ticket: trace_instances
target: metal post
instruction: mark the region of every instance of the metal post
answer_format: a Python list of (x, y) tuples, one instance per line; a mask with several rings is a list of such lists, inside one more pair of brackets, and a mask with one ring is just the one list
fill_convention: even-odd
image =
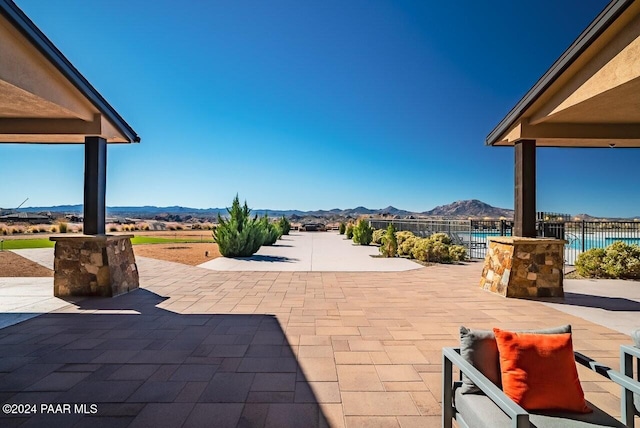
[(515, 181), (514, 208), (514, 229), (512, 234), (515, 236), (536, 238), (536, 212), (535, 208), (536, 202), (536, 140), (522, 140), (515, 143), (515, 168), (514, 175)]
[(107, 154), (106, 139), (99, 137), (85, 137), (85, 170), (84, 193), (84, 233), (88, 235), (101, 235), (105, 234), (106, 201), (106, 168)]
[(582, 252), (585, 252), (586, 250), (585, 237), (586, 223), (584, 219), (582, 221), (582, 229), (581, 227), (582, 232), (582, 236), (581, 241), (582, 245)]

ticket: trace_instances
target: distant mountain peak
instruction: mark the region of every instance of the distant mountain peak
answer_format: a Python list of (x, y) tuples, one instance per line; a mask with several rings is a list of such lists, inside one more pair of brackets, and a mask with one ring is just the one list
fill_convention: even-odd
[(443, 205), (422, 213), (424, 215), (430, 216), (465, 217), (490, 217), (497, 218), (501, 217), (512, 218), (514, 210), (494, 207), (482, 201), (475, 199), (470, 200), (460, 200), (447, 205)]

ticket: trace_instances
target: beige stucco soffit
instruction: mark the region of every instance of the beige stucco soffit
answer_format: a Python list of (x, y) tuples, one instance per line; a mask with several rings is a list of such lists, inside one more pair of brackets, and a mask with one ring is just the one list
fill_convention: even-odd
[(627, 25), (611, 40), (605, 45), (591, 58), (587, 61), (577, 61), (573, 68), (578, 70), (567, 80), (559, 79), (560, 88), (555, 89), (555, 93), (542, 97), (541, 101), (546, 98), (543, 105), (534, 107), (533, 111), (527, 115), (530, 123), (535, 124), (549, 120), (553, 120), (556, 115), (563, 117), (562, 112), (582, 104), (589, 105), (589, 100), (599, 98), (609, 92), (618, 92), (620, 96), (629, 95), (617, 90), (626, 86), (640, 77), (640, 16), (637, 16)]
[(101, 115), (95, 114), (92, 121), (87, 121), (79, 119), (70, 119), (22, 118), (0, 118), (0, 134), (30, 134), (34, 135), (43, 134), (63, 134), (71, 135), (75, 134), (86, 135), (102, 135), (101, 124)]

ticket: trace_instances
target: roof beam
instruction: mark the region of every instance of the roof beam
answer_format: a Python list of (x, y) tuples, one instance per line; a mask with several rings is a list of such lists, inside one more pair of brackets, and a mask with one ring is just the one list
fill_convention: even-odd
[(524, 120), (519, 128), (520, 131), (517, 139), (580, 139), (625, 140), (640, 139), (640, 124), (617, 124), (613, 123), (597, 124), (555, 123), (541, 123), (536, 125), (532, 125)]
[(0, 118), (0, 134), (25, 134), (38, 135), (42, 134), (57, 135), (62, 134), (67, 135), (71, 134), (92, 135), (101, 135), (102, 127), (101, 114), (95, 114), (93, 121), (87, 121), (79, 119), (65, 119), (17, 118)]

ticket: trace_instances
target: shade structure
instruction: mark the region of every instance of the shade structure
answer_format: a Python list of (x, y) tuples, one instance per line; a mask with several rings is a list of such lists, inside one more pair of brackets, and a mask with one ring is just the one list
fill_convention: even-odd
[(535, 213), (536, 185), (536, 147), (631, 148), (640, 147), (640, 2), (632, 0), (615, 0), (610, 2), (596, 18), (487, 136), (485, 143), (491, 146), (515, 146), (514, 236), (536, 237)]

